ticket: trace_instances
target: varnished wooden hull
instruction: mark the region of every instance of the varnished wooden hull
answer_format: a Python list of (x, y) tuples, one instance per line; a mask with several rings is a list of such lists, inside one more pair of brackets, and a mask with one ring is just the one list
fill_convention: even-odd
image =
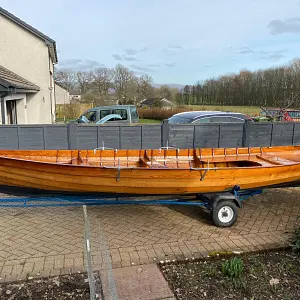
[(112, 151), (108, 150), (88, 151), (66, 150), (54, 151), (0, 151), (0, 184), (6, 186), (37, 189), (47, 191), (79, 193), (97, 193), (143, 195), (179, 195), (227, 191), (238, 185), (243, 189), (250, 189), (292, 184), (300, 181), (300, 147), (275, 147), (273, 148), (209, 149), (171, 150), (124, 150)]

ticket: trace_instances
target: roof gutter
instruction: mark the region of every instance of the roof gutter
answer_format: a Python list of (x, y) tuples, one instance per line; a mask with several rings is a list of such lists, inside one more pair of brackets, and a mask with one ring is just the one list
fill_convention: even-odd
[(58, 62), (58, 60), (56, 48), (56, 44), (53, 40), (53, 42), (48, 42), (50, 41), (45, 40), (45, 42), (49, 50), (49, 52), (51, 56), (53, 63), (53, 64), (57, 64)]

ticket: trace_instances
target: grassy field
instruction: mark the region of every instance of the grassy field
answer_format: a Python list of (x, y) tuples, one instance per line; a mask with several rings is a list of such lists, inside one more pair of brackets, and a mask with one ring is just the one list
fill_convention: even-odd
[(162, 122), (160, 120), (150, 119), (139, 119), (139, 123), (146, 124), (152, 123), (155, 124), (156, 123), (157, 124)]
[(142, 108), (138, 109), (138, 114), (139, 112), (140, 119), (147, 119), (158, 120), (163, 121), (161, 120), (167, 119), (175, 114), (187, 111), (224, 111), (237, 112), (246, 114), (250, 116), (254, 116), (258, 115), (260, 111), (260, 107), (242, 106), (201, 106), (192, 105), (188, 106), (178, 106), (167, 109), (163, 109), (158, 107), (154, 108)]
[(193, 110), (204, 110), (211, 111), (209, 110), (216, 111), (224, 111), (237, 112), (247, 114), (251, 116), (257, 115), (259, 114), (261, 110), (260, 107), (256, 106), (221, 106), (211, 105), (200, 106), (192, 105), (190, 106), (183, 106), (186, 108), (193, 108)]

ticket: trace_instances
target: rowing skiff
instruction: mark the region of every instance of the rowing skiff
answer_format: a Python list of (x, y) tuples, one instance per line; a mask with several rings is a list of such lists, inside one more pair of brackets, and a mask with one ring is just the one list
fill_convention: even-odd
[(238, 184), (242, 190), (269, 187), (275, 187), (283, 184), (288, 186), (300, 182), (300, 146), (283, 146), (285, 147), (208, 149), (173, 149), (141, 150), (16, 150), (0, 151), (0, 185), (4, 186), (25, 188), (56, 192), (89, 193), (144, 195), (178, 195), (228, 191)]

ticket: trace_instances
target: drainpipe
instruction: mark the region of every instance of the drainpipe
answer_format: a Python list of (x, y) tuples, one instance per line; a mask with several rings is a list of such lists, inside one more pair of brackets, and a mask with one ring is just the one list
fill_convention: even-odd
[[(48, 65), (50, 76), (49, 86), (50, 94), (50, 103), (51, 123), (54, 123), (55, 119), (55, 113), (54, 115), (55, 110), (55, 106), (53, 109), (53, 101), (55, 105), (55, 101), (56, 103), (55, 94), (55, 90), (54, 73), (54, 65), (51, 58), (50, 51), (48, 51), (49, 54)], [(52, 73), (51, 67), (52, 65), (53, 71)], [(53, 110), (54, 108), (54, 112)]]
[(5, 102), (4, 98), (10, 94), (7, 92), (6, 92), (2, 94), (1, 97), (1, 111), (2, 123), (4, 126), (5, 122), (5, 109), (4, 100)]

